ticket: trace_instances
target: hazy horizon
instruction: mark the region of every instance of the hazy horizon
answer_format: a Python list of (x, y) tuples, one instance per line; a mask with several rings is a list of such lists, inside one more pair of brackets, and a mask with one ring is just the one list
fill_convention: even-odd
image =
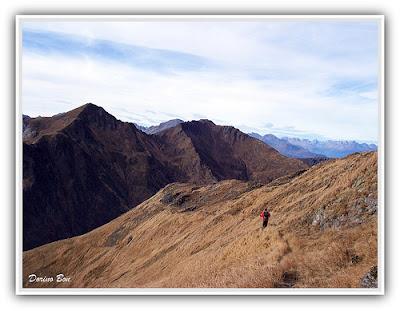
[(301, 21), (266, 20), (244, 22), (221, 21), (129, 22), (23, 22), (22, 77), (22, 111), (29, 116), (48, 116), (67, 111), (89, 102), (102, 107), (119, 119), (145, 126), (155, 125), (173, 119), (192, 120), (209, 119), (217, 124), (235, 126), (244, 132), (313, 139), (351, 140), (378, 143), (378, 21), (321, 20)]

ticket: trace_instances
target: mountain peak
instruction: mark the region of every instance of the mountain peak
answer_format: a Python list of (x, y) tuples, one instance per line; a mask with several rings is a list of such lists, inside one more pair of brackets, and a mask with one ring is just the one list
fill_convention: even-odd
[(87, 126), (95, 124), (97, 128), (115, 128), (118, 121), (117, 119), (102, 108), (91, 103), (88, 103), (79, 107), (64, 113), (60, 113), (50, 117), (24, 118), (24, 141), (28, 143), (36, 143), (41, 137), (58, 133), (71, 126), (82, 122)]
[(200, 119), (198, 120), (194, 120), (185, 122), (180, 124), (183, 129), (195, 129), (214, 128), (218, 128), (222, 126), (217, 125), (213, 122), (211, 120), (205, 119)]
[(72, 117), (76, 116), (76, 117), (84, 115), (99, 114), (108, 114), (103, 108), (92, 103), (87, 103), (83, 105), (66, 113), (64, 113), (64, 115), (68, 115)]
[(75, 109), (103, 109), (103, 108), (92, 103), (87, 103), (83, 105)]
[[(260, 142), (237, 129), (231, 126), (220, 126), (207, 119), (203, 119), (198, 121), (185, 122), (179, 125), (179, 128), (172, 128), (159, 134), (161, 139), (168, 142), (168, 145), (174, 146), (173, 150), (180, 148), (180, 157), (193, 151), (198, 155), (199, 163), (204, 167), (208, 167), (210, 173), (217, 180), (229, 179), (250, 180), (255, 180), (259, 182), (266, 183), (277, 177), (292, 173), (307, 168), (303, 163), (295, 159), (290, 159), (281, 155), (275, 150), (269, 146)], [(189, 164), (193, 170), (193, 163), (188, 161)]]
[(215, 125), (216, 124), (212, 121), (208, 119), (201, 119), (197, 122), (204, 123), (206, 123)]

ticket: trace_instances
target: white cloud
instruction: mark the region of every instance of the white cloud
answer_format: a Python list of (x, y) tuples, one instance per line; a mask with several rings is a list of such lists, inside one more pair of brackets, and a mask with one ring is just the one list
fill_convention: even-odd
[[(213, 23), (208, 24), (178, 23), (142, 23), (126, 24), (117, 23), (31, 23), (25, 25), (26, 29), (48, 30), (85, 36), (89, 42), (100, 39), (195, 54), (213, 60), (218, 66), (207, 70), (164, 73), (136, 68), (98, 58), (39, 54), (27, 51), (23, 54), (23, 112), (32, 115), (50, 115), (71, 109), (88, 101), (100, 105), (119, 118), (148, 125), (171, 119), (171, 115), (187, 120), (196, 119), (201, 115), (222, 123), (244, 128), (253, 128), (262, 134), (270, 132), (271, 128), (301, 133), (314, 133), (333, 138), (368, 140), (376, 140), (378, 131), (376, 90), (333, 96), (323, 95), (338, 81), (344, 80), (373, 79), (377, 77), (377, 64), (361, 54), (357, 61), (357, 42), (350, 42), (348, 47), (334, 47), (335, 43), (313, 31), (296, 32), (289, 35), (287, 31), (295, 31), (296, 27), (290, 24), (246, 23), (229, 24)], [(334, 40), (341, 37), (331, 26), (328, 32)], [(354, 34), (342, 34), (349, 37), (354, 41)], [(312, 44), (303, 40), (314, 40)]]
[[(360, 78), (370, 75), (376, 75), (377, 58), (372, 54), (372, 60), (360, 62), (366, 55), (371, 56), (364, 50), (366, 40), (362, 37), (371, 33), (371, 40), (376, 39), (368, 28), (356, 32), (357, 23), (341, 30), (338, 34), (337, 23), (319, 23), (270, 21), (269, 22), (176, 22), (169, 22), (24, 22), (24, 29), (32, 29), (44, 31), (55, 31), (72, 35), (84, 36), (89, 42), (96, 39), (108, 40), (121, 43), (189, 53), (220, 62), (228, 67), (236, 66), (244, 70), (257, 68), (273, 71), (279, 70), (279, 74), (291, 74), (300, 72), (304, 75), (318, 77), (330, 76)], [(334, 61), (329, 57), (343, 53), (345, 57), (335, 57)], [(377, 43), (372, 41), (369, 45), (373, 46)]]

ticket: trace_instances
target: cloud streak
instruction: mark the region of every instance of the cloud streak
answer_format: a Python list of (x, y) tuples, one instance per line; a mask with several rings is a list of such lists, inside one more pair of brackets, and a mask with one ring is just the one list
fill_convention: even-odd
[(122, 63), (126, 65), (133, 66), (150, 70), (163, 71), (176, 70), (180, 71), (185, 70), (199, 70), (209, 65), (206, 59), (190, 54), (166, 50), (150, 48), (113, 42), (108, 40), (92, 40), (88, 41), (84, 37), (62, 34), (54, 32), (47, 32), (30, 31), (24, 31), (23, 40), (24, 49), (41, 55), (54, 56), (61, 55), (73, 58), (86, 57), (101, 59)]
[(311, 137), (321, 136), (338, 139), (377, 140), (378, 130), (377, 82), (378, 76), (377, 25), (373, 22), (269, 22), (207, 22), (75, 23), (28, 23), (24, 25), (23, 70), (23, 112), (32, 115), (50, 115), (73, 108), (86, 102), (98, 104), (121, 119), (149, 126), (173, 118), (189, 120), (204, 116), (219, 123), (233, 125), (246, 131), (253, 129), (261, 134), (272, 133), (282, 136)]

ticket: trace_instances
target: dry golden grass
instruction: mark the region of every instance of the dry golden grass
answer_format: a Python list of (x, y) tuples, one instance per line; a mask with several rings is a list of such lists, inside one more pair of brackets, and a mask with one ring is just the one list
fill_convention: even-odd
[[(313, 167), (299, 176), (261, 187), (238, 181), (230, 180), (203, 187), (184, 184), (171, 184), (134, 209), (100, 228), (81, 236), (48, 244), (24, 253), (24, 283), (26, 287), (191, 287), (236, 287), (240, 288), (299, 287), (359, 287), (361, 278), (372, 266), (377, 265), (377, 213), (368, 209), (369, 200), (377, 200), (377, 153), (354, 154), (344, 159), (325, 162)], [(50, 276), (62, 273), (72, 278), (71, 283), (27, 283), (27, 276), (32, 273), (41, 276)], [(266, 207), (271, 210), (270, 225), (264, 230), (260, 229), (259, 212)], [(324, 216), (322, 224), (315, 221), (317, 213)]]

